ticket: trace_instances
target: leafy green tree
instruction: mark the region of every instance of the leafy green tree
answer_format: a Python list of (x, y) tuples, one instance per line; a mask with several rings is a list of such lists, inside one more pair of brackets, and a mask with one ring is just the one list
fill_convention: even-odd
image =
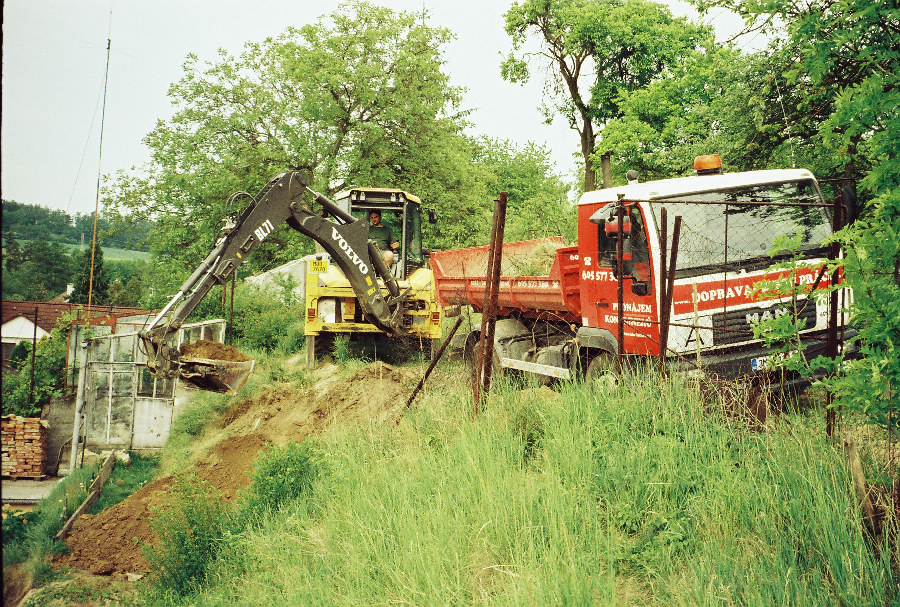
[[(11, 201), (2, 200), (2, 227), (3, 237), (7, 238), (10, 233), (15, 233), (18, 239), (28, 241), (42, 238), (52, 241), (73, 244), (80, 244), (91, 241), (93, 230), (93, 213), (70, 216), (63, 211)], [(100, 215), (97, 226), (99, 242), (104, 246), (122, 248), (132, 250), (146, 250), (146, 239), (153, 222), (104, 213)]]
[(24, 261), (23, 253), (14, 232), (10, 232), (4, 236), (5, 243), (4, 248), (4, 253), (5, 269), (14, 273), (19, 268)]
[(11, 367), (15, 369), (19, 368), (30, 355), (32, 349), (30, 342), (24, 340), (18, 342), (11, 351), (8, 361)]
[(42, 238), (64, 242), (68, 242), (68, 231), (71, 225), (70, 217), (63, 211), (34, 205), (29, 205), (7, 200), (2, 200), (2, 230), (4, 234), (10, 231), (15, 231), (22, 240), (36, 240)]
[(89, 290), (92, 290), (90, 300), (92, 304), (108, 303), (110, 282), (104, 262), (103, 250), (98, 246), (93, 254), (93, 276), (91, 275), (92, 269), (92, 253), (91, 249), (86, 249), (79, 254), (78, 265), (73, 277), (73, 291), (69, 298), (71, 302), (84, 304), (88, 303)]
[(496, 194), (502, 191), (508, 192), (507, 221), (504, 240), (510, 241), (560, 235), (571, 242), (577, 237), (577, 214), (575, 206), (568, 199), (569, 186), (554, 174), (546, 148), (529, 142), (519, 148), (509, 141), (482, 138), (477, 141), (475, 164), (487, 171), (485, 184), (489, 192)]
[[(548, 76), (545, 82), (546, 98), (542, 110), (548, 123), (561, 115), (579, 135), (584, 165), (583, 187), (586, 191), (596, 189), (594, 153), (598, 146), (598, 138), (607, 122), (621, 115), (620, 99), (625, 93), (645, 87), (706, 46), (713, 45), (711, 28), (694, 24), (687, 19), (674, 17), (665, 6), (645, 0), (525, 0), (514, 4), (506, 14), (506, 30), (520, 56), (512, 54), (502, 64), (501, 76), (512, 82), (526, 82), (530, 76), (528, 55), (537, 56)], [(527, 45), (533, 35), (541, 47), (539, 53), (529, 53)]]
[(125, 286), (119, 278), (115, 278), (110, 282), (108, 292), (108, 298), (110, 305), (118, 306), (125, 305), (121, 303), (126, 295), (125, 292)]
[[(470, 150), (461, 130), (460, 92), (442, 71), (442, 47), (451, 37), (447, 30), (428, 26), (419, 15), (395, 11), (363, 1), (350, 1), (333, 14), (301, 28), (289, 28), (277, 37), (247, 44), (239, 58), (222, 53), (214, 63), (202, 64), (194, 54), (186, 58), (184, 76), (169, 89), (176, 113), (156, 127), (144, 140), (153, 154), (144, 177), (122, 173), (107, 194), (107, 209), (124, 216), (156, 219), (150, 248), (158, 262), (192, 269), (210, 250), (227, 216), (236, 214), (250, 203), (249, 195), (230, 196), (235, 192), (256, 193), (268, 180), (291, 167), (304, 172), (313, 188), (329, 193), (345, 185), (376, 185), (402, 187), (439, 206), (454, 204), (463, 211), (484, 202), (471, 194), (472, 185), (460, 177)], [(312, 250), (311, 242), (285, 227), (276, 227), (243, 271), (263, 271)]]
[(35, 417), (40, 415), (42, 406), (51, 398), (60, 395), (63, 389), (66, 375), (65, 370), (67, 347), (67, 325), (65, 320), (51, 331), (51, 335), (38, 341), (34, 358), (34, 387), (32, 392), (32, 369), (31, 344), (26, 344), (27, 352), (15, 369), (3, 371), (2, 392), (2, 415), (12, 414), (27, 417)]
[(9, 299), (19, 299), (39, 301), (46, 301), (64, 292), (71, 273), (72, 261), (65, 248), (58, 243), (40, 239), (27, 243), (22, 250), (22, 262), (16, 270), (4, 272), (2, 282), (3, 297)]
[(692, 56), (673, 69), (668, 76), (655, 81), (643, 88), (625, 93), (620, 98), (621, 115), (608, 123), (603, 132), (605, 149), (613, 151), (613, 171), (621, 178), (628, 169), (636, 169), (642, 181), (691, 174), (692, 161), (699, 154), (720, 153), (728, 171), (788, 166), (799, 161), (801, 165), (810, 168), (810, 145), (801, 147), (797, 138), (784, 138), (785, 128), (780, 106), (774, 97), (776, 89), (785, 90), (784, 84), (773, 84), (770, 59), (766, 54), (745, 55), (732, 48), (720, 48), (709, 52)]
[(148, 262), (141, 259), (111, 259), (104, 262), (110, 280), (119, 279), (123, 284), (127, 284), (132, 277), (139, 275), (143, 272)]
[(134, 274), (125, 285), (124, 294), (120, 301), (117, 305), (126, 306), (139, 307), (142, 299), (146, 290), (144, 282), (140, 274)]
[(144, 286), (140, 275), (134, 274), (126, 283), (119, 277), (114, 278), (109, 284), (108, 299), (107, 303), (114, 306), (139, 307), (141, 298), (144, 293)]
[(900, 131), (900, 54), (897, 50), (900, 16), (895, 3), (884, 0), (814, 0), (800, 4), (786, 0), (724, 0), (703, 3), (701, 7), (726, 6), (743, 14), (749, 26), (774, 32), (788, 50), (782, 75), (805, 96), (804, 107), (812, 107), (818, 98), (828, 101), (816, 108), (819, 123), (814, 143), (840, 162), (845, 185), (851, 186), (855, 176), (861, 174), (860, 191), (867, 200), (862, 218), (837, 236), (845, 248), (845, 275), (854, 292), (853, 321), (858, 330), (862, 356), (829, 384), (838, 397), (838, 403), (866, 413), (873, 422), (894, 429), (900, 428), (900, 347), (900, 262), (900, 159), (897, 135)]

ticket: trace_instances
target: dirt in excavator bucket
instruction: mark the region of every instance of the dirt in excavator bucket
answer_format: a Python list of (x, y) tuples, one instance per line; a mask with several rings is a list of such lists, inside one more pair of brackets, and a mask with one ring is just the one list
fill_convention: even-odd
[(206, 340), (199, 340), (196, 342), (182, 344), (179, 349), (180, 356), (185, 357), (219, 360), (237, 362), (242, 362), (251, 360), (251, 358), (233, 346), (228, 345), (218, 342)]
[(232, 346), (206, 340), (201, 340), (188, 344), (182, 344), (180, 348), (180, 368), (179, 377), (186, 385), (203, 390), (229, 394), (233, 394), (245, 384), (255, 365), (255, 361)]

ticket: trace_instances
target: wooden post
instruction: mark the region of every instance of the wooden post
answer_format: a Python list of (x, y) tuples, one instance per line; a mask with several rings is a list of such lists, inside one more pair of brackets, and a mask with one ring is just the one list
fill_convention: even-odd
[(89, 509), (99, 498), (101, 494), (103, 486), (110, 476), (115, 460), (115, 451), (112, 451), (102, 465), (99, 473), (89, 488), (87, 497), (66, 522), (54, 538), (59, 542), (64, 539), (77, 519)]

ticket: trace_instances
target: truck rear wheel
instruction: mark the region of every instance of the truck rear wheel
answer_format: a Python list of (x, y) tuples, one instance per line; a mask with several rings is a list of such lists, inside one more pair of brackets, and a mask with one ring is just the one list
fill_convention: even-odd
[[(479, 338), (479, 334), (473, 331), (469, 336), (466, 342), (464, 350), (464, 360), (470, 377), (474, 378), (478, 358)], [(495, 349), (493, 353), (493, 360), (491, 374), (491, 383), (493, 384), (494, 379), (502, 376), (505, 370), (501, 367), (499, 357)]]
[(618, 377), (615, 372), (616, 364), (615, 358), (611, 353), (601, 351), (592, 356), (585, 372), (585, 382), (602, 389), (610, 389), (616, 386), (618, 382)]

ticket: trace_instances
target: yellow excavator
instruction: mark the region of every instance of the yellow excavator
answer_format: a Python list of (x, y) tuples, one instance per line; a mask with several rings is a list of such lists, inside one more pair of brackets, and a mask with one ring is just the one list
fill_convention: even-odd
[[(155, 377), (178, 378), (195, 388), (232, 394), (244, 384), (253, 366), (236, 362), (183, 356), (174, 342), (181, 325), (215, 284), (226, 284), (234, 272), (282, 222), (315, 240), (324, 251), (307, 262), (306, 298), (307, 362), (314, 365), (315, 338), (324, 333), (349, 332), (377, 332), (393, 337), (416, 336), (434, 341), (440, 337), (441, 312), (435, 300), (432, 275), (425, 262), (421, 242), (421, 201), (400, 189), (356, 188), (339, 195), (337, 203), (309, 188), (300, 172), (287, 172), (271, 180), (234, 222), (227, 226), (211, 252), (183, 284), (177, 293), (139, 336), (146, 350), (148, 368)], [(368, 211), (377, 210), (396, 221), (399, 241), (397, 261), (389, 268), (376, 244), (369, 239)], [(321, 207), (321, 214), (303, 205), (302, 199), (308, 193)]]
[[(433, 274), (427, 263), (422, 244), (422, 228), (423, 214), (420, 201), (416, 196), (399, 189), (375, 188), (354, 188), (335, 195), (335, 204), (353, 217), (355, 222), (366, 223), (370, 214), (376, 210), (397, 240), (393, 263), (388, 269), (390, 276), (384, 283), (387, 298), (403, 296), (404, 310), (398, 318), (400, 328), (389, 331), (369, 319), (359, 301), (358, 294), (350, 278), (353, 268), (347, 270), (340, 262), (341, 257), (324, 247), (325, 251), (307, 259), (304, 285), (306, 314), (305, 323), (307, 366), (313, 368), (317, 338), (339, 334), (379, 333), (400, 334), (433, 345), (441, 336), (441, 309), (435, 299)], [(373, 261), (379, 255), (371, 253)]]

